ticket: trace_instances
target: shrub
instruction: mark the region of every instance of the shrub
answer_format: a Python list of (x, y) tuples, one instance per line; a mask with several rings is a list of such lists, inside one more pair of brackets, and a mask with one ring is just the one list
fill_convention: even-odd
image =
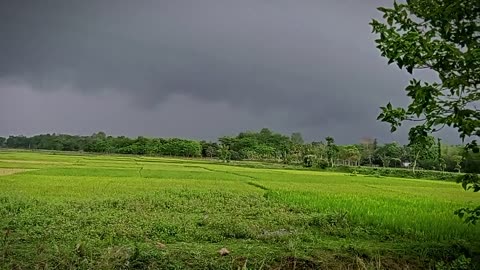
[(317, 161), (317, 167), (321, 169), (327, 169), (325, 168), (329, 167), (329, 163), (328, 161), (324, 159), (321, 159)]

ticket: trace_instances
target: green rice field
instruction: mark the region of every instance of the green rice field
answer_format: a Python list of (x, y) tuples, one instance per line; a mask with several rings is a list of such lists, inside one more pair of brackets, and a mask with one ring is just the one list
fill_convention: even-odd
[[(25, 152), (1, 151), (0, 159), (0, 269), (434, 269), (463, 257), (473, 269), (478, 258), (480, 242), (480, 226), (466, 225), (453, 213), (457, 208), (480, 206), (480, 193), (465, 192), (457, 183), (423, 180), (376, 177), (317, 171), (256, 168), (223, 164), (215, 161), (131, 156), (102, 156), (48, 152)], [(224, 247), (230, 252), (222, 256), (218, 251)]]

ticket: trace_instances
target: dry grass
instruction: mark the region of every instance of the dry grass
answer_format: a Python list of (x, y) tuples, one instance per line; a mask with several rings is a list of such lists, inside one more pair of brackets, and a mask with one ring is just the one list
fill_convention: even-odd
[(0, 176), (5, 175), (9, 175), (18, 173), (28, 171), (30, 170), (24, 169), (14, 169), (4, 168), (0, 168)]
[(0, 162), (15, 163), (21, 163), (40, 164), (53, 164), (66, 165), (70, 165), (73, 163), (69, 162), (51, 161), (47, 161), (41, 160), (43, 161), (31, 160), (16, 160), (4, 159), (0, 159)]

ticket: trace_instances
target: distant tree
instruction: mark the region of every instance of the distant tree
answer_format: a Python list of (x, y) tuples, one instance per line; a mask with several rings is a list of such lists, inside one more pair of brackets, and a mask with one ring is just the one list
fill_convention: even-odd
[(231, 158), (231, 151), (229, 145), (221, 143), (218, 150), (218, 155), (221, 160), (226, 163), (226, 162), (230, 162)]
[(230, 148), (237, 144), (237, 139), (233, 137), (225, 136), (224, 137), (220, 137), (218, 140), (220, 143), (220, 145), (224, 145), (229, 147)]
[(441, 139), (439, 138), (437, 138), (437, 155), (439, 162), (440, 160), (441, 158), (442, 160), (442, 150)]
[(435, 140), (432, 136), (429, 136), (425, 137), (417, 137), (417, 140), (413, 141), (410, 141), (408, 147), (412, 154), (411, 155), (412, 160), (411, 161), (413, 162), (412, 166), (412, 170), (415, 174), (415, 169), (416, 169), (419, 158), (421, 158), (421, 155), (426, 156), (433, 148), (434, 152), (433, 146), (435, 146)]
[(301, 151), (303, 156), (309, 155), (313, 155), (317, 154), (315, 152), (315, 147), (314, 145), (310, 143), (305, 143), (307, 144), (302, 145), (302, 149)]
[(362, 147), (361, 148), (361, 155), (367, 159), (369, 163), (370, 166), (372, 166), (373, 162), (373, 155), (376, 147), (375, 143), (375, 139), (369, 138), (363, 138), (360, 143)]
[(316, 156), (320, 159), (325, 159), (326, 157), (326, 145), (322, 142), (313, 142), (311, 143), (313, 154)]
[(463, 147), (461, 146), (451, 146), (444, 144), (442, 146), (442, 158), (441, 158), (444, 162), (446, 172), (447, 171), (459, 171), (455, 168), (457, 164), (456, 159), (454, 156), (459, 156), (460, 158), (460, 163), (462, 160), (462, 155), (464, 151)]
[(345, 145), (347, 146), (340, 147), (340, 149), (339, 154), (344, 161), (346, 161), (347, 165), (350, 166), (354, 165), (358, 165), (359, 162), (361, 157), (360, 151), (358, 149), (355, 145)]
[(290, 146), (291, 147), (290, 151), (289, 151), (292, 158), (298, 162), (300, 162), (307, 153), (306, 152), (308, 147), (305, 147), (303, 138), (301, 134), (302, 133), (296, 132), (291, 134), (290, 139), (291, 143)]
[(293, 144), (299, 145), (303, 145), (304, 144), (304, 140), (301, 133), (299, 132), (296, 132), (292, 133), (290, 138)]
[(201, 156), (202, 152), (202, 147), (200, 143), (196, 141), (180, 139), (176, 138), (167, 139), (162, 145), (161, 150), (162, 154), (167, 155), (173, 156), (192, 157), (197, 157)]
[[(476, 141), (480, 135), (480, 110), (478, 106), (480, 98), (480, 0), (409, 0), (401, 3), (394, 2), (394, 6), (390, 8), (380, 7), (379, 11), (383, 12), (384, 22), (373, 20), (371, 24), (374, 33), (378, 34), (377, 47), (390, 63), (396, 63), (399, 68), (404, 68), (411, 74), (414, 70), (427, 69), (434, 72), (438, 79), (432, 82), (424, 82), (418, 79), (412, 79), (406, 88), (407, 94), (412, 100), (406, 108), (395, 108), (389, 103), (383, 107), (378, 119), (390, 124), (393, 133), (404, 121), (411, 121), (417, 124), (410, 129), (409, 136), (413, 141), (417, 137), (424, 137), (447, 126), (455, 128), (462, 139), (472, 139), (465, 148), (474, 152), (480, 151)], [(466, 221), (473, 222), (480, 218), (480, 206), (476, 212), (468, 209), (458, 212), (462, 217), (466, 217)], [(479, 186), (478, 175), (465, 175), (462, 186), (466, 189)], [(480, 189), (472, 188), (476, 193)]]
[(470, 151), (464, 151), (463, 156), (463, 160), (462, 165), (464, 172), (469, 173), (473, 173), (477, 174), (480, 173), (480, 153), (473, 153)]
[(290, 140), (281, 140), (281, 141), (278, 146), (278, 150), (281, 161), (285, 164), (291, 163), (290, 162), (291, 160), (292, 144)]
[(273, 133), (270, 129), (266, 128), (262, 128), (259, 133), (259, 138), (262, 142), (266, 142), (269, 141), (269, 140), (273, 134)]
[[(266, 128), (265, 128), (258, 132), (254, 132), (250, 131), (241, 133), (234, 137), (221, 137), (218, 139), (221, 144), (228, 146), (232, 155), (232, 159), (269, 159), (280, 160), (286, 163), (288, 163), (294, 151), (289, 137), (273, 132)], [(297, 148), (301, 149), (301, 145)]]
[(106, 139), (106, 137), (107, 137), (105, 132), (102, 131), (92, 134), (92, 138), (99, 139)]
[(31, 143), (30, 139), (25, 136), (21, 135), (19, 136), (9, 136), (6, 141), (6, 146), (9, 148), (17, 148), (30, 149), (31, 147)]
[(218, 149), (218, 147), (215, 147), (211, 145), (209, 145), (205, 150), (205, 156), (211, 158), (215, 156), (216, 156), (217, 151)]
[[(134, 140), (133, 145), (132, 145), (135, 150), (135, 154), (139, 155), (143, 155), (147, 153), (148, 152), (148, 148), (149, 140), (150, 139), (140, 136)], [(111, 152), (111, 142), (110, 142), (106, 144), (110, 147), (108, 149), (107, 147), (107, 152)]]
[(0, 148), (4, 146), (6, 141), (6, 138), (2, 137), (0, 137)]
[(326, 137), (326, 150), (327, 158), (329, 162), (331, 167), (333, 167), (335, 164), (335, 160), (339, 151), (338, 147), (337, 146), (333, 137)]
[(255, 148), (256, 153), (258, 153), (261, 159), (270, 159), (274, 157), (275, 153), (275, 148), (271, 146), (263, 144), (258, 144)]
[[(106, 153), (110, 152), (108, 150), (111, 148), (108, 141), (104, 139), (97, 139), (99, 140), (95, 140), (93, 144), (93, 150), (92, 152)], [(137, 154), (137, 153), (136, 149), (134, 153), (131, 154)]]
[(461, 169), (461, 164), (463, 160), (463, 157), (459, 155), (456, 155), (452, 156), (452, 159), (455, 163), (455, 170), (460, 173), (462, 168)]
[(402, 148), (398, 143), (394, 142), (393, 143), (389, 143), (382, 146), (378, 148), (377, 149), (375, 153), (382, 162), (383, 167), (389, 167), (391, 162), (391, 161), (396, 160), (400, 160), (400, 159), (402, 155)]
[(266, 128), (262, 128), (259, 133), (262, 135), (268, 136), (272, 135), (272, 131), (268, 128), (264, 127)]
[(438, 162), (439, 168), (439, 170), (443, 171), (441, 172), (445, 171), (445, 170), (447, 166), (446, 160), (442, 157), (443, 158), (439, 158)]
[[(116, 153), (127, 154), (132, 154), (133, 150), (132, 145), (134, 142), (133, 140), (124, 136), (119, 136), (121, 137), (114, 138), (112, 139), (111, 144), (113, 148), (114, 148)], [(162, 154), (161, 152), (161, 148), (162, 140), (156, 139), (151, 141), (149, 149), (149, 153), (153, 155), (157, 155)]]
[(218, 151), (218, 144), (214, 142), (212, 142), (200, 141), (200, 142), (202, 149), (201, 155), (204, 157), (212, 158), (216, 156)]

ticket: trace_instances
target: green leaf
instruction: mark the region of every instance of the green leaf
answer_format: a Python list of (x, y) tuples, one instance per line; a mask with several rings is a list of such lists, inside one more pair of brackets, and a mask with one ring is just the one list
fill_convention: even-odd
[(388, 9), (384, 7), (378, 7), (377, 10), (381, 12), (385, 12), (384, 13), (388, 11)]
[(387, 20), (387, 22), (390, 26), (393, 25), (393, 18), (392, 17), (388, 17)]

